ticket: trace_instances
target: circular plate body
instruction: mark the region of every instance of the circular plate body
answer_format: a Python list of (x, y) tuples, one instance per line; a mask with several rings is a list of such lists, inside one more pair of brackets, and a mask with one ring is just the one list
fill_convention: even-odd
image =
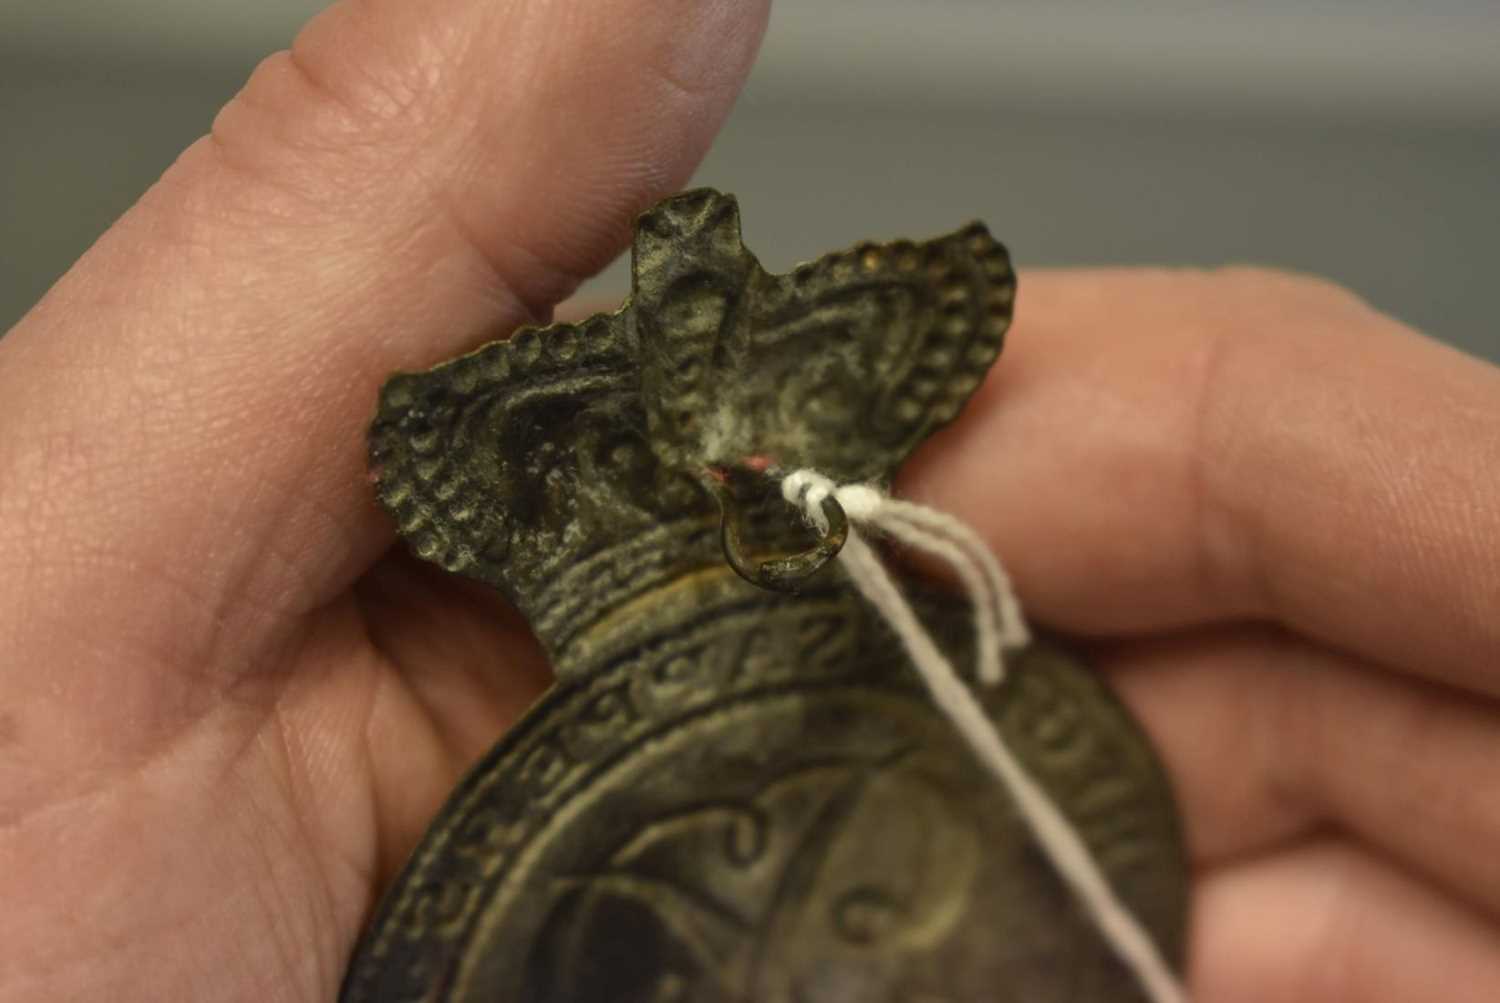
[[(633, 644), (554, 690), (467, 776), (409, 862), (356, 954), (344, 988), (344, 1003), (1077, 1003), (1144, 999), (1024, 829), (1007, 796), (932, 706), (895, 641), (849, 592), (837, 589), (798, 598), (761, 596)], [(1143, 736), (1103, 684), (1058, 648), (1040, 643), (1014, 658), (1006, 684), (985, 695), (987, 709), (1019, 756), (1077, 827), (1119, 893), (1174, 963), (1181, 962), (1187, 872), (1169, 787)], [(925, 614), (939, 637), (963, 638), (964, 619), (934, 607)]]

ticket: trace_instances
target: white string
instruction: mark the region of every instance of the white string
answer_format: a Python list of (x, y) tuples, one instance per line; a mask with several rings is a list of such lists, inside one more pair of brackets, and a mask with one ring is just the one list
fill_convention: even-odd
[(828, 528), (821, 506), (823, 499), (833, 493), (851, 520), (881, 531), (903, 543), (941, 559), (953, 568), (971, 599), (976, 631), (979, 680), (986, 685), (999, 685), (1004, 676), (1003, 647), (1023, 647), (1030, 642), (1030, 633), (1007, 575), (985, 543), (968, 526), (952, 516), (913, 503), (897, 500), (869, 484), (851, 484), (840, 487), (814, 471), (800, 470), (783, 479), (783, 494), (792, 504), (805, 506), (815, 525), (826, 532)]
[(934, 700), (982, 762), (1009, 791), (1027, 825), (1060, 874), (1088, 910), (1108, 943), (1128, 966), (1153, 1003), (1186, 1003), (1186, 993), (1144, 928), (1114, 892), (1080, 835), (1009, 749), (977, 699), (929, 635), (880, 560), (856, 528), (856, 524), (877, 529), (951, 563), (974, 604), (978, 662), (976, 675), (984, 685), (997, 685), (1003, 678), (1002, 647), (1027, 643), (1029, 635), (1010, 584), (997, 559), (970, 528), (952, 516), (908, 502), (898, 501), (871, 485), (838, 485), (815, 471), (803, 469), (782, 480), (783, 495), (825, 533), (829, 526), (821, 504), (831, 494), (852, 522), (840, 557), (853, 583), (897, 633)]
[(905, 544), (939, 558), (952, 567), (968, 592), (974, 613), (977, 642), (979, 681), (988, 686), (998, 685), (1004, 677), (1003, 647), (1020, 648), (1030, 643), (1030, 634), (1009, 579), (996, 558), (974, 531), (958, 519), (914, 503), (897, 500), (871, 486), (859, 484), (840, 488), (839, 501), (852, 520), (879, 530)]

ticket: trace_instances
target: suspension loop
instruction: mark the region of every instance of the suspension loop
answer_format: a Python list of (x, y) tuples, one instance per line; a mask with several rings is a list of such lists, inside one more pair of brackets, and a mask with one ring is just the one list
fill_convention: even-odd
[(818, 540), (812, 547), (797, 553), (766, 558), (755, 557), (746, 551), (743, 534), (744, 512), (728, 487), (727, 477), (722, 471), (704, 471), (698, 479), (716, 499), (721, 513), (721, 546), (726, 559), (733, 570), (748, 582), (765, 590), (784, 593), (796, 593), (804, 583), (840, 554), (848, 538), (850, 522), (843, 506), (831, 493), (821, 499), (819, 509), (823, 518), (817, 528)]

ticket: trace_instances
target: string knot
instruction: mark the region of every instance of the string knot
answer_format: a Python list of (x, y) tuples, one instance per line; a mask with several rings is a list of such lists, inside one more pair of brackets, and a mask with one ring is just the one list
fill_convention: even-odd
[(1004, 678), (1004, 648), (1023, 648), (1032, 640), (1009, 578), (988, 546), (969, 526), (951, 515), (917, 504), (894, 498), (876, 486), (860, 483), (839, 485), (818, 471), (803, 468), (786, 476), (781, 483), (783, 497), (798, 508), (821, 533), (830, 528), (822, 504), (830, 496), (838, 503), (852, 523), (883, 534), (911, 548), (942, 561), (954, 571), (967, 595), (973, 611), (976, 642), (976, 676), (985, 686), (997, 686)]

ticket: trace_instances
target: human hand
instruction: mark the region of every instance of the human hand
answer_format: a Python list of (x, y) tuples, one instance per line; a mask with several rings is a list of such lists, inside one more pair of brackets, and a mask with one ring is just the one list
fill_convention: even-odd
[(685, 181), (735, 97), (764, 26), (766, 3), (743, 0), (428, 0), (344, 0), (317, 19), (288, 53), (270, 58), (201, 140), (0, 344), (0, 946), (0, 1001), (330, 1001), (372, 902), (460, 773), (545, 683), (546, 671), (520, 622), (482, 591), (385, 554), (393, 535), (366, 478), (364, 432), (389, 371), (421, 368), (538, 317), (624, 245), (633, 215)]
[(1500, 370), (1420, 337), (1325, 281), (1261, 271), (1185, 272), (1122, 270), (1022, 275), (1014, 329), (998, 365), (960, 420), (913, 460), (898, 488), (976, 524), (1006, 562), (1031, 616), (1083, 639), (1157, 742), (1179, 795), (1196, 872), (1188, 983), (1197, 1003), (1450, 1003), (1500, 1000), (1500, 524)]
[[(546, 672), (520, 625), (487, 594), (395, 555), (364, 478), (363, 431), (385, 374), (424, 366), (537, 316), (621, 244), (631, 215), (683, 180), (732, 98), (764, 20), (759, 4), (610, 2), (580, 15), (566, 5), (448, 1), (418, 6), (373, 2), (337, 6), (251, 83), (214, 129), (0, 346), (0, 611), (0, 1000), (330, 1000), (366, 911), (456, 778), (542, 686)], [(1481, 548), (1500, 534), (1480, 480), (1500, 452), (1499, 377), (1314, 284), (1260, 273), (1026, 275), (1013, 340), (978, 400), (913, 466), (910, 490), (985, 527), (1039, 619), (1089, 637), (1162, 746), (1185, 802), (1190, 837), (1203, 868), (1192, 977), (1199, 1001), (1492, 999), (1500, 978), (1483, 911), (1500, 898), (1500, 868), (1484, 852), (1500, 821), (1481, 798), (1500, 719), (1482, 695), (1500, 634), (1484, 617), (1500, 590)]]

